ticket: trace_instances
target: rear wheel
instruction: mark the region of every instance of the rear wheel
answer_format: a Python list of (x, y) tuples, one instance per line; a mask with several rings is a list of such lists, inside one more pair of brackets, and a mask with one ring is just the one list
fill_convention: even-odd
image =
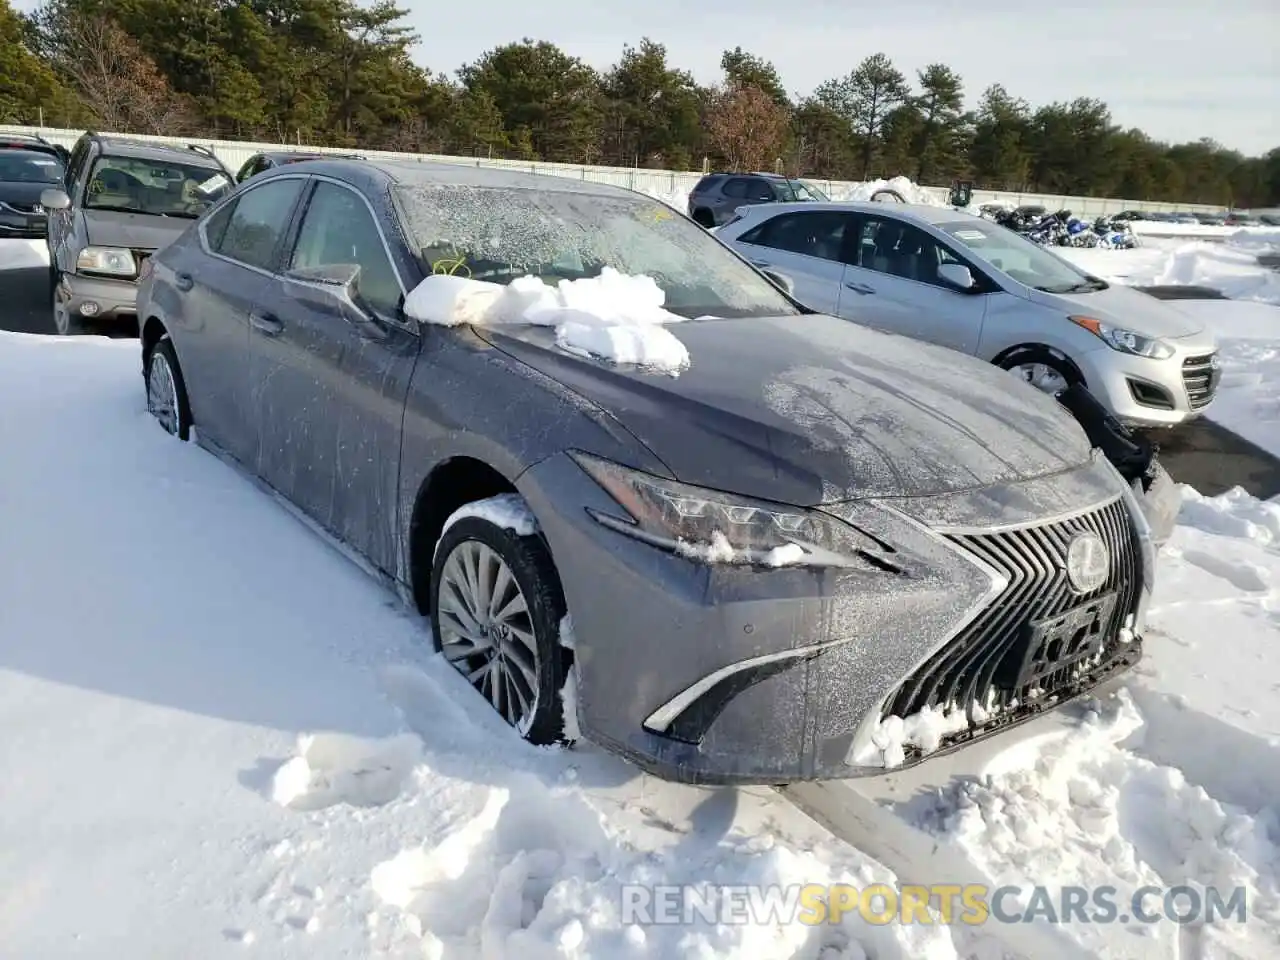
[(192, 420), (185, 385), (171, 340), (167, 335), (162, 337), (152, 350), (148, 358), (146, 375), (147, 409), (165, 431), (184, 441), (189, 439)]
[(714, 218), (710, 211), (704, 208), (699, 208), (693, 212), (692, 218), (695, 222), (704, 227), (709, 229), (714, 226)]
[(537, 745), (564, 741), (565, 727), (561, 694), (569, 666), (569, 653), (560, 645), (560, 624), (566, 610), (559, 579), (545, 544), (536, 536), (520, 536), (481, 517), (469, 516), (449, 524), (436, 549), (432, 577), (432, 623), (435, 647), (521, 736)]

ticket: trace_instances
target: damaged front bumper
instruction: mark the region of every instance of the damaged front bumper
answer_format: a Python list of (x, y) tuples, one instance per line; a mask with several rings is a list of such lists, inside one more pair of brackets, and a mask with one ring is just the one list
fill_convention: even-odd
[[(1143, 609), (1150, 592), (1154, 550), (1149, 529), (1130, 489), (1102, 457), (1071, 473), (1002, 487), (929, 498), (829, 505), (822, 510), (895, 546), (902, 573), (795, 567), (769, 570), (697, 563), (608, 530), (587, 513), (614, 507), (606, 494), (567, 457), (555, 457), (526, 471), (518, 485), (542, 524), (575, 619), (578, 720), (584, 736), (666, 779), (705, 783), (774, 783), (863, 776), (980, 738), (1079, 695), (1130, 667), (1140, 657)], [(964, 716), (964, 722), (932, 743), (884, 743), (885, 724), (899, 710)], [(1066, 558), (1072, 540), (1085, 533), (1107, 545), (1108, 574), (1084, 593), (1069, 585)]]

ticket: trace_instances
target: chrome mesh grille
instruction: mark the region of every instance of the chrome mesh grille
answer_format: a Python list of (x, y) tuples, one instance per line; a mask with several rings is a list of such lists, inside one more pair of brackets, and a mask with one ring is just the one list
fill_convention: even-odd
[[(1027, 675), (1027, 663), (1040, 653), (1031, 649), (1033, 627), (1095, 601), (1108, 622), (1102, 625), (1103, 646), (1091, 668), (1090, 687), (1137, 658), (1137, 640), (1122, 644), (1119, 630), (1137, 605), (1142, 581), (1141, 556), (1124, 501), (1119, 499), (1088, 513), (1049, 524), (989, 533), (947, 535), (947, 539), (1006, 576), (1009, 585), (969, 625), (902, 683), (887, 703), (882, 715), (912, 716), (925, 708), (967, 710), (970, 730), (950, 739), (966, 739), (998, 724), (991, 719), (1018, 710), (1035, 712), (1033, 703), (1080, 686), (1080, 664), (1064, 660), (1059, 669), (1051, 658), (1038, 664), (1034, 682), (1018, 686)], [(1107, 546), (1111, 569), (1105, 582), (1096, 590), (1083, 594), (1075, 592), (1067, 579), (1066, 556), (1071, 539), (1085, 530), (1097, 534)], [(1118, 656), (1124, 661), (1108, 671), (1107, 667)]]

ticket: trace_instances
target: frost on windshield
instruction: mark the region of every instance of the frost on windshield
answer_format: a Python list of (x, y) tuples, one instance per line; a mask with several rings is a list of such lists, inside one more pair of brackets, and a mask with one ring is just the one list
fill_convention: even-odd
[(665, 294), (651, 277), (625, 275), (605, 266), (599, 276), (561, 281), (552, 287), (536, 276), (518, 277), (506, 285), (448, 275), (434, 275), (425, 279), (405, 298), (405, 315), (419, 322), (450, 326), (466, 324), (485, 326), (518, 323), (555, 327), (558, 346), (570, 352), (674, 374), (690, 364), (686, 347), (663, 326), (683, 319), (663, 308)]

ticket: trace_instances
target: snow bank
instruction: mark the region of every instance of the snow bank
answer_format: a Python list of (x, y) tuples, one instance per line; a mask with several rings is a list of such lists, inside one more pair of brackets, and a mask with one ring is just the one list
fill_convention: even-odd
[(892, 190), (900, 194), (906, 203), (939, 206), (947, 206), (945, 195), (946, 191), (922, 187), (905, 177), (900, 176), (887, 180), (877, 180), (857, 183), (838, 189), (833, 186), (834, 192), (830, 199), (844, 201), (870, 201), (879, 190)]
[(467, 324), (481, 326), (522, 323), (556, 328), (557, 343), (565, 350), (618, 363), (642, 366), (660, 372), (676, 374), (689, 365), (688, 349), (663, 326), (683, 319), (664, 309), (665, 293), (650, 276), (628, 276), (606, 266), (598, 277), (561, 281), (553, 288), (534, 275), (519, 278), (506, 285), (447, 275), (428, 276), (405, 298), (405, 314), (419, 322), (450, 326)]

